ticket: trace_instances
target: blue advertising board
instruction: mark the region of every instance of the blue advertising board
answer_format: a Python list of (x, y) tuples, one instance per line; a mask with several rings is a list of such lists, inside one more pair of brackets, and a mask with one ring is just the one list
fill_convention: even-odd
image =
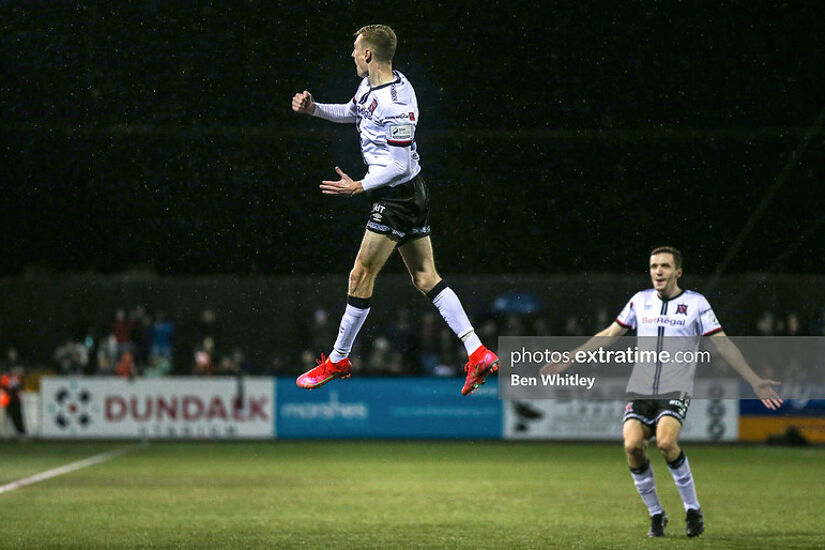
[(740, 401), (740, 414), (751, 416), (790, 416), (821, 417), (825, 418), (825, 399), (811, 399), (807, 400), (795, 399), (786, 399), (782, 405), (775, 410), (767, 409), (759, 399), (744, 399)]
[(497, 394), (496, 380), (491, 380), (470, 396), (461, 396), (462, 379), (395, 378), (351, 379), (336, 381), (311, 391), (297, 387), (293, 379), (282, 378), (276, 381), (276, 397), (275, 434), (277, 438), (502, 438), (502, 406)]

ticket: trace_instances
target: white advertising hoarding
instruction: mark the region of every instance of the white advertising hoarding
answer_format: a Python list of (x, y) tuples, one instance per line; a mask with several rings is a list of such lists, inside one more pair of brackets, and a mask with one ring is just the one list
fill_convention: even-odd
[(274, 379), (265, 377), (237, 378), (230, 377), (206, 378), (176, 377), (130, 380), (113, 377), (86, 378), (80, 377), (50, 377), (41, 379), (41, 406), (42, 436), (48, 438), (180, 438), (205, 439), (272, 438), (274, 434)]
[[(622, 436), (622, 421), (627, 400), (562, 399), (545, 399), (541, 400), (504, 400), (504, 439), (607, 440), (620, 440)], [(701, 395), (717, 395), (718, 399), (699, 399), (691, 401), (680, 437), (683, 441), (736, 441), (738, 436), (739, 400), (727, 398), (738, 394), (738, 382), (734, 380), (724, 381), (705, 381), (696, 379), (696, 391), (702, 390)], [(712, 382), (715, 388), (705, 388), (700, 386)], [(626, 380), (617, 380), (616, 384), (626, 385)]]

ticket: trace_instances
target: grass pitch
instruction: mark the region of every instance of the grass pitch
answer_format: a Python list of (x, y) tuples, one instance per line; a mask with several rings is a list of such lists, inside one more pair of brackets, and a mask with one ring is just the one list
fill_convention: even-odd
[[(666, 539), (647, 540), (647, 515), (626, 468), (620, 443), (600, 444), (453, 442), (160, 442), (113, 460), (0, 495), (0, 540), (5, 548), (649, 548), (825, 548), (825, 449), (686, 445), (706, 519), (707, 533), (691, 541), (684, 536), (684, 515), (678, 493), (661, 457), (652, 456), (660, 497), (671, 518)], [(65, 443), (31, 442), (0, 444), (0, 484), (125, 445), (121, 443)]]

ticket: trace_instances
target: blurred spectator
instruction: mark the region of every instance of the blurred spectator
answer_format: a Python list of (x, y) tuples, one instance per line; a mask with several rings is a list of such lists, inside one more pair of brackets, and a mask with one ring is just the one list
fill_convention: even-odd
[(386, 373), (390, 375), (397, 376), (408, 375), (410, 373), (404, 361), (404, 355), (399, 351), (391, 351), (386, 367)]
[(590, 333), (594, 334), (600, 331), (605, 327), (611, 324), (612, 320), (608, 311), (606, 307), (601, 307), (597, 309), (595, 317), (595, 323)]
[(462, 344), (456, 341), (455, 337), (451, 330), (446, 325), (440, 325), (439, 338), (439, 345), (438, 352), (440, 362), (444, 357), (451, 358), (455, 358), (456, 363), (460, 361), (460, 358), (466, 358), (466, 352)]
[(757, 322), (756, 328), (758, 335), (763, 336), (771, 336), (776, 333), (775, 328), (775, 321), (773, 313), (767, 311), (762, 313)]
[(22, 368), (19, 359), (19, 355), (17, 349), (13, 347), (8, 348), (4, 358), (2, 364), (0, 364), (0, 370), (6, 372), (10, 372), (18, 368)]
[(493, 342), (497, 347), (497, 343), (499, 335), (499, 330), (495, 319), (491, 318), (481, 324), (478, 333), (483, 342)]
[(117, 376), (131, 379), (137, 377), (138, 374), (133, 355), (131, 351), (126, 351), (121, 354), (116, 366), (115, 373)]
[(97, 369), (96, 373), (100, 375), (114, 375), (118, 358), (117, 343), (115, 335), (111, 333), (99, 344), (97, 351)]
[(152, 356), (149, 361), (149, 364), (143, 370), (143, 376), (147, 378), (152, 378), (166, 376), (171, 372), (172, 366), (170, 359), (159, 356)]
[(167, 318), (165, 312), (158, 311), (151, 330), (151, 356), (163, 357), (171, 362), (172, 358), (172, 342), (175, 332), (175, 326), (173, 322)]
[(239, 348), (235, 348), (232, 352), (230, 357), (234, 363), (243, 374), (253, 374), (255, 370), (255, 367), (243, 351)]
[(392, 322), (387, 326), (385, 334), (389, 342), (392, 349), (399, 352), (404, 356), (408, 356), (412, 353), (415, 337), (415, 330), (410, 320), (410, 311), (406, 308), (401, 308), (396, 311), (396, 315)]
[(368, 356), (366, 363), (367, 373), (380, 375), (385, 373), (389, 356), (390, 344), (388, 339), (382, 336), (374, 339), (372, 344), (372, 348)]
[(574, 315), (571, 315), (566, 318), (564, 326), (564, 335), (569, 336), (581, 336), (585, 334), (584, 329), (578, 317)]
[(353, 374), (360, 375), (365, 373), (365, 364), (360, 354), (358, 355), (350, 357), (352, 365), (351, 371)]
[(211, 376), (215, 374), (215, 343), (213, 338), (209, 337), (205, 337), (194, 353), (194, 359), (195, 363), (192, 372), (193, 374), (203, 376)]
[(231, 376), (238, 375), (241, 373), (239, 365), (234, 362), (231, 356), (222, 356), (215, 370), (215, 374), (221, 376)]
[(136, 306), (132, 313), (132, 317), (135, 323), (133, 334), (134, 338), (134, 348), (135, 360), (138, 365), (147, 365), (149, 362), (152, 343), (152, 334), (153, 324), (152, 319), (143, 306)]
[(53, 355), (54, 360), (57, 365), (59, 372), (66, 375), (80, 375), (85, 374), (89, 361), (88, 350), (84, 344), (68, 338), (63, 345), (56, 348)]
[(314, 351), (310, 350), (304, 350), (300, 356), (300, 369), (296, 371), (293, 371), (293, 373), (300, 372), (304, 372), (316, 366), (316, 359)]
[(792, 312), (787, 315), (786, 320), (785, 335), (790, 336), (799, 336), (800, 334), (801, 324), (799, 318), (796, 313)]
[(22, 396), (24, 373), (23, 367), (19, 362), (17, 352), (15, 348), (9, 348), (7, 351), (4, 372), (0, 377), (0, 406), (4, 407), (7, 415), (10, 419), (19, 437), (24, 437), (26, 433), (23, 417), (22, 404)]
[(87, 368), (84, 370), (88, 374), (95, 374), (97, 367), (97, 359), (99, 342), (95, 328), (91, 326), (87, 328), (84, 338), (82, 339), (82, 343), (85, 347), (88, 360)]
[(115, 311), (115, 318), (112, 323), (111, 330), (115, 337), (118, 348), (118, 357), (125, 351), (130, 351), (133, 343), (133, 333), (135, 325), (134, 319), (127, 317), (125, 310), (120, 308)]
[(432, 375), (439, 377), (453, 377), (462, 374), (462, 370), (458, 363), (460, 362), (456, 353), (445, 352), (440, 355), (438, 363), (433, 370)]

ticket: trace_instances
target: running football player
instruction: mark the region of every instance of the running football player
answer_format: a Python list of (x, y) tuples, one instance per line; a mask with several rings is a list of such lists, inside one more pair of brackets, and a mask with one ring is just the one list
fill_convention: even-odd
[[(677, 441), (690, 403), (696, 364), (681, 364), (673, 369), (658, 363), (654, 365), (635, 365), (628, 384), (628, 398), (623, 421), (623, 435), (626, 458), (637, 490), (649, 511), (651, 524), (648, 537), (662, 537), (668, 520), (657, 495), (653, 471), (646, 453), (648, 441), (655, 435), (657, 447), (665, 459), (683, 502), (686, 513), (686, 535), (692, 538), (704, 532), (704, 521), (688, 459)], [(721, 356), (748, 382), (767, 408), (776, 409), (783, 402), (773, 388), (780, 382), (759, 378), (748, 365), (737, 346), (727, 337), (706, 298), (697, 292), (680, 289), (678, 281), (682, 274), (682, 253), (673, 247), (659, 247), (650, 252), (649, 271), (653, 288), (636, 293), (625, 306), (614, 322), (578, 349), (587, 351), (608, 346), (634, 328), (638, 338), (656, 339), (659, 350), (668, 336), (681, 347), (687, 342), (696, 350), (701, 337), (708, 337)], [(562, 373), (570, 364), (552, 363), (542, 367), (542, 374)]]

